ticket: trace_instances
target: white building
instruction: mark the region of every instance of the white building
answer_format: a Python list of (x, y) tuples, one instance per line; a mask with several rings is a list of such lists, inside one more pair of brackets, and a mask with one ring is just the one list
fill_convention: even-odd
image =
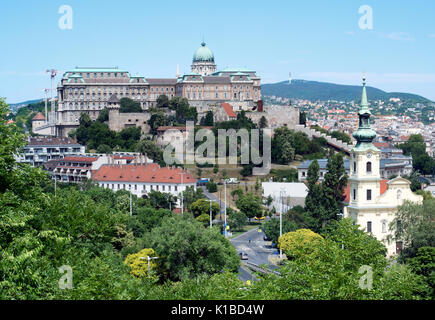
[(33, 166), (41, 166), (50, 160), (61, 159), (67, 156), (85, 154), (85, 146), (79, 144), (73, 140), (68, 138), (40, 137), (31, 137), (27, 146), (24, 147), (21, 153), (16, 156), (17, 162), (27, 163)]
[(180, 203), (181, 192), (185, 191), (187, 187), (193, 187), (196, 191), (196, 180), (187, 171), (180, 168), (170, 167), (161, 167), (157, 164), (140, 164), (118, 165), (102, 165), (92, 176), (92, 180), (98, 183), (101, 187), (110, 189), (114, 191), (127, 190), (138, 197), (146, 197), (149, 192), (153, 190), (172, 194), (178, 198), (178, 203)]
[(270, 195), (273, 199), (272, 206), (279, 212), (281, 209), (281, 203), (283, 206), (283, 211), (285, 212), (295, 206), (299, 205), (304, 207), (305, 203), (305, 199), (308, 193), (308, 188), (304, 183), (298, 182), (285, 183), (283, 182), (262, 182), (263, 193), (263, 197), (267, 199)]
[(349, 185), (346, 191), (346, 205), (343, 212), (345, 217), (350, 217), (365, 230), (373, 235), (380, 241), (384, 243), (388, 251), (388, 256), (401, 253), (402, 247), (402, 242), (390, 243), (386, 240), (389, 233), (389, 224), (394, 219), (397, 208), (406, 200), (419, 203), (423, 200), (422, 196), (414, 194), (410, 189), (410, 182), (400, 176), (391, 180), (387, 181), (381, 179), (380, 166), (381, 151), (372, 144), (373, 140), (376, 136), (376, 132), (370, 128), (370, 118), (371, 112), (369, 111), (364, 78), (361, 107), (358, 113), (359, 117), (359, 128), (352, 136), (358, 141), (351, 153), (349, 181)]

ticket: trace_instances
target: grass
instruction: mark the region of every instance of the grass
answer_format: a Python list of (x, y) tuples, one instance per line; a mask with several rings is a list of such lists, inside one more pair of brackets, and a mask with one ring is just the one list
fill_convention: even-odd
[(261, 223), (257, 222), (249, 222), (248, 224), (244, 226), (242, 231), (239, 231), (233, 232), (231, 237), (230, 238), (230, 239), (238, 236), (246, 232), (261, 226)]

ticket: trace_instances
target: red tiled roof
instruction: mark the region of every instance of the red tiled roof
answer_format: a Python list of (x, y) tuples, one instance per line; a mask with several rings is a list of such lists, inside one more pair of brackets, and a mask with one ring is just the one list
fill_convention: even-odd
[[(386, 191), (388, 187), (387, 182), (389, 180), (385, 180), (385, 179), (380, 181), (380, 194), (382, 195)], [(344, 195), (345, 197), (344, 202), (349, 203), (350, 199), (350, 185), (348, 184), (344, 191)]]
[(78, 162), (82, 162), (91, 163), (98, 160), (98, 157), (93, 157), (75, 156), (68, 156), (60, 160), (63, 161)]
[(181, 177), (180, 172), (186, 172), (183, 176), (183, 183), (196, 183), (196, 180), (186, 171), (179, 168), (171, 167), (161, 167), (157, 164), (153, 163), (154, 164), (140, 165), (131, 164), (129, 165), (102, 165), (98, 171), (94, 174), (92, 179), (98, 181), (110, 181), (133, 182), (145, 182), (168, 183), (174, 183), (181, 184)]
[(228, 103), (222, 103), (221, 106), (222, 106), (229, 117), (237, 117), (236, 113), (233, 110), (232, 106)]
[(411, 136), (401, 136), (398, 138), (402, 141), (408, 141), (410, 137)]
[(38, 112), (32, 119), (32, 121), (39, 121), (44, 120), (46, 119), (44, 115), (40, 112)]
[(382, 142), (375, 142), (377, 143), (373, 143), (375, 147), (382, 148), (389, 148), (392, 146), (388, 143)]

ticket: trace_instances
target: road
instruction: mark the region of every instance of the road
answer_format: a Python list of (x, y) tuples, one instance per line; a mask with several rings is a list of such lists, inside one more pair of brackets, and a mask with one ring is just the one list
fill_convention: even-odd
[[(244, 252), (248, 254), (248, 261), (258, 265), (268, 265), (269, 270), (277, 269), (277, 266), (270, 264), (269, 260), (269, 256), (271, 256), (276, 249), (269, 248), (265, 245), (269, 243), (263, 240), (264, 232), (259, 232), (257, 227), (230, 240), (231, 242), (238, 252)], [(239, 279), (246, 282), (248, 280), (256, 280), (256, 279), (248, 268), (242, 265), (239, 269)], [(200, 187), (202, 188), (207, 199), (216, 201), (220, 206), (220, 213), (224, 213), (224, 202), (211, 193), (209, 193), (205, 187)]]
[[(258, 227), (245, 233), (230, 240), (234, 247), (236, 248), (237, 252), (244, 252), (248, 254), (248, 261), (255, 264), (260, 265), (267, 265), (269, 270), (279, 269), (274, 265), (269, 262), (269, 257), (273, 255), (273, 252), (277, 249), (270, 248), (267, 246), (268, 242), (263, 240), (264, 232), (258, 232)], [(243, 281), (252, 280), (252, 275), (247, 268), (242, 266), (239, 270), (239, 279)]]

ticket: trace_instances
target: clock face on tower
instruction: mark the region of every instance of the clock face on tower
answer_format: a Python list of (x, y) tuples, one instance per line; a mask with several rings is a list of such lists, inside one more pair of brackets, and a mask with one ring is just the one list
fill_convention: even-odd
[(370, 153), (367, 153), (367, 158), (371, 158), (372, 154), (373, 153), (368, 152)]

